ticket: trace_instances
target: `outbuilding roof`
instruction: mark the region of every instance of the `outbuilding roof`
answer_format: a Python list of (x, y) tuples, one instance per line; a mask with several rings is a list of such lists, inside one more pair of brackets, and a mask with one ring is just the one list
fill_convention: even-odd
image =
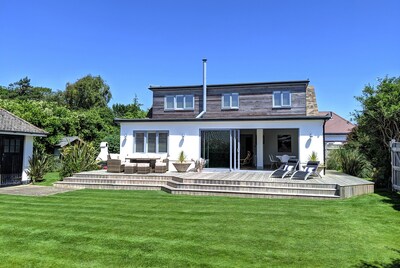
[(80, 141), (82, 140), (77, 136), (72, 136), (70, 137), (63, 137), (56, 146), (63, 147), (71, 143), (72, 143), (77, 140)]
[(47, 136), (47, 132), (39, 128), (17, 116), (11, 113), (4, 109), (0, 108), (0, 133), (13, 134), (22, 134), (38, 136)]

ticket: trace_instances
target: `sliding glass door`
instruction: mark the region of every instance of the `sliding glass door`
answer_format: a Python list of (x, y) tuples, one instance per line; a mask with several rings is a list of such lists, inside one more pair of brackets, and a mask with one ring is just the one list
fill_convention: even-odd
[(239, 169), (239, 165), (240, 137), (239, 130), (202, 130), (201, 133), (201, 157), (207, 160), (206, 168), (220, 168)]

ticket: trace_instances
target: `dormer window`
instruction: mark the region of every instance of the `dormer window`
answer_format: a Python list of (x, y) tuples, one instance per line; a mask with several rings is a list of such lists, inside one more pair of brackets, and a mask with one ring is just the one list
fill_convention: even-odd
[(274, 91), (273, 94), (273, 108), (290, 108), (291, 106), (291, 95), (290, 91)]
[(237, 93), (230, 93), (228, 94), (224, 94), (223, 93), (221, 102), (222, 104), (222, 109), (239, 109), (239, 94)]
[(176, 95), (174, 96), (166, 96), (165, 99), (164, 109), (167, 110), (194, 110), (194, 95)]

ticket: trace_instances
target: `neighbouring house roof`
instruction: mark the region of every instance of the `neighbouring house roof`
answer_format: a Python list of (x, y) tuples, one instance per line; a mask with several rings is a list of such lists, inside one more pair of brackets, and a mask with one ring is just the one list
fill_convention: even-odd
[(325, 127), (325, 134), (342, 135), (349, 134), (355, 126), (354, 124), (333, 112), (324, 112), (322, 111), (318, 113), (321, 115), (325, 115), (329, 113), (333, 114), (332, 115), (332, 118), (326, 122)]
[(58, 144), (57, 144), (54, 146), (63, 147), (78, 140), (78, 141), (82, 141), (81, 140), (78, 136), (72, 136), (70, 137), (64, 137), (60, 140)]
[(24, 120), (17, 116), (11, 113), (4, 109), (0, 108), (0, 133), (15, 134), (24, 134), (37, 136), (41, 136), (45, 137), (48, 133), (45, 131)]
[(237, 118), (202, 118), (198, 119), (194, 118), (172, 119), (154, 119), (150, 118), (138, 119), (134, 119), (116, 118), (113, 120), (117, 123), (130, 122), (190, 122), (221, 121), (264, 121), (297, 120), (327, 120), (331, 118), (329, 113), (327, 114), (321, 114), (313, 116), (271, 116), (267, 117)]

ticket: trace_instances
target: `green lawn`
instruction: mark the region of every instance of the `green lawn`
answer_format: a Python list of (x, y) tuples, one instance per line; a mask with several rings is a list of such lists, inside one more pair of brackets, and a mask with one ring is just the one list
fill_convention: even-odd
[(43, 178), (44, 180), (40, 182), (36, 182), (35, 185), (46, 186), (52, 186), (53, 184), (54, 183), (60, 180), (60, 177), (59, 172), (49, 172), (48, 174), (47, 172)]
[(159, 191), (125, 191), (82, 190), (46, 197), (28, 197), (0, 195), (0, 267), (24, 266), (35, 267), (152, 267), (156, 266), (179, 267), (286, 267), (376, 267), (370, 265), (400, 265), (400, 206), (399, 195), (389, 198), (376, 194), (349, 199), (328, 201), (277, 199), (249, 199), (214, 197), (175, 196)]

